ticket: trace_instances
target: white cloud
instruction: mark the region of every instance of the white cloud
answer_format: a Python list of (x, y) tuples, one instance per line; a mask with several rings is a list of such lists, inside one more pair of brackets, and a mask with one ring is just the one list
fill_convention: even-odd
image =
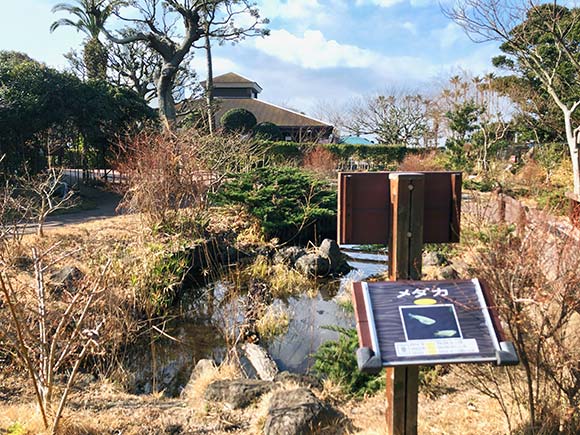
[(466, 37), (462, 29), (458, 25), (451, 21), (448, 25), (443, 28), (437, 29), (432, 32), (433, 36), (439, 41), (439, 44), (442, 49), (447, 49), (454, 45), (456, 42), (460, 41)]
[(360, 6), (366, 4), (372, 4), (377, 6), (387, 8), (404, 2), (407, 0), (357, 0), (355, 5)]
[(417, 28), (415, 24), (409, 21), (405, 21), (407, 22), (402, 23), (401, 27), (407, 30), (414, 35), (418, 34), (417, 33)]
[(260, 40), (256, 40), (255, 45), (257, 49), (284, 62), (306, 69), (315, 70), (339, 68), (340, 69), (367, 69), (387, 80), (400, 81), (423, 81), (436, 71), (436, 67), (424, 59), (408, 56), (387, 56), (374, 51), (347, 44), (341, 44), (335, 40), (327, 40), (320, 31), (306, 31), (302, 37), (294, 35), (285, 30), (273, 30), (270, 37)]
[(334, 40), (327, 40), (319, 30), (306, 30), (303, 37), (296, 36), (285, 30), (273, 30), (268, 38), (255, 40), (255, 46), (260, 50), (272, 56), (287, 62), (299, 65), (305, 68), (318, 69), (336, 67), (369, 67), (380, 61), (380, 55), (370, 50), (360, 48), (353, 45), (341, 44)]
[(433, 5), (444, 4), (448, 4), (453, 2), (455, 0), (356, 0), (356, 5), (359, 6), (369, 4), (385, 8), (387, 8), (403, 3), (409, 3), (410, 6), (415, 7), (427, 7)]
[(323, 13), (324, 9), (318, 0), (265, 0), (260, 3), (259, 7), (261, 15), (269, 19), (281, 18), (285, 20), (304, 19)]
[(489, 44), (485, 45), (479, 45), (468, 55), (457, 59), (446, 66), (456, 70), (462, 69), (468, 71), (473, 74), (478, 75), (484, 74), (495, 70), (491, 63), (491, 59), (499, 54), (499, 50), (496, 44)]

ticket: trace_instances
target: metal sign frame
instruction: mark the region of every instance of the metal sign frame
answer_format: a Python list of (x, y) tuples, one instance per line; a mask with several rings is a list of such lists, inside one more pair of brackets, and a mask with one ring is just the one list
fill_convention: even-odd
[[(362, 371), (375, 372), (383, 367), (444, 364), (494, 362), (498, 365), (516, 365), (519, 361), (512, 343), (507, 341), (494, 309), (490, 303), (491, 297), (485, 286), (477, 279), (470, 280), (426, 281), (400, 281), (376, 283), (358, 282), (353, 284), (353, 297), (357, 327), (361, 347), (357, 352), (359, 367)], [(458, 337), (435, 337), (424, 339), (409, 339), (406, 329), (406, 321), (400, 313), (402, 308), (412, 308), (416, 310), (453, 306), (453, 311), (458, 327)], [(435, 298), (414, 299), (414, 301), (427, 301), (430, 305), (416, 304), (409, 304), (409, 300), (403, 299), (399, 303), (393, 302), (396, 298), (395, 293), (406, 287), (424, 288), (436, 285), (445, 288), (448, 296), (435, 300)], [(421, 353), (412, 355), (399, 355), (400, 346), (408, 346)], [(384, 304), (385, 294), (391, 292), (387, 314)], [(373, 306), (373, 290), (377, 299), (381, 300), (381, 307)], [(428, 316), (420, 319), (430, 323), (423, 328), (427, 328), (436, 321)], [(451, 297), (451, 289), (461, 293)], [(466, 300), (475, 305), (465, 305)], [(398, 324), (394, 324), (398, 318)]]

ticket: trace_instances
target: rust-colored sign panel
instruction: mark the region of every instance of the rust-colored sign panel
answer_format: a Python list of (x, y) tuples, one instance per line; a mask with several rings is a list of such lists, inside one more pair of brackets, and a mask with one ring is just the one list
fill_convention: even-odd
[[(389, 244), (391, 211), (389, 172), (374, 172), (372, 173), (339, 173), (338, 237), (340, 244)], [(425, 177), (423, 243), (450, 243), (459, 241), (462, 176), (460, 172), (421, 172)]]

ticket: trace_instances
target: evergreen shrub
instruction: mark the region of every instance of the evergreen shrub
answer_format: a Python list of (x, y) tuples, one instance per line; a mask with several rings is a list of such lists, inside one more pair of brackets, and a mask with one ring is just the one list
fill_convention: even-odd
[(227, 132), (246, 133), (251, 131), (256, 126), (257, 122), (256, 118), (252, 112), (242, 108), (236, 108), (227, 111), (222, 117), (220, 121), (225, 131)]
[(239, 204), (247, 208), (250, 214), (257, 218), (267, 238), (276, 237), (286, 240), (295, 236), (299, 233), (321, 220), (327, 220), (336, 216), (336, 208), (337, 198), (335, 189), (327, 183), (315, 178), (312, 174), (294, 167), (271, 166), (258, 168), (246, 173), (237, 174), (231, 177), (212, 198), (217, 205)]

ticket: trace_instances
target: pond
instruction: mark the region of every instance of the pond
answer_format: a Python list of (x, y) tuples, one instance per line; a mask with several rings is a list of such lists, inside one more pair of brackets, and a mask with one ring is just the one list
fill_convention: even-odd
[[(135, 352), (128, 369), (135, 374), (135, 393), (150, 393), (154, 388), (151, 380), (153, 371), (157, 372), (156, 381), (159, 390), (164, 389), (167, 395), (174, 396), (187, 381), (195, 363), (201, 359), (210, 358), (218, 362), (223, 360), (244, 316), (244, 295), (228, 299), (229, 286), (223, 282), (218, 282), (184, 299), (175, 319), (163, 325), (164, 334), (158, 334), (155, 340), (155, 370), (152, 369), (151, 346), (144, 346), (141, 352)], [(353, 269), (349, 274), (332, 283), (321, 282), (313, 294), (274, 300), (271, 304), (289, 313), (290, 319), (286, 333), (268, 341), (261, 342), (281, 369), (296, 373), (306, 373), (314, 363), (312, 355), (324, 342), (338, 339), (338, 333), (324, 327), (329, 326), (354, 327), (354, 313), (339, 302), (351, 299), (344, 294), (348, 291), (348, 283), (387, 272), (387, 256), (380, 254), (373, 254), (350, 248), (343, 251), (351, 258), (348, 262)]]

